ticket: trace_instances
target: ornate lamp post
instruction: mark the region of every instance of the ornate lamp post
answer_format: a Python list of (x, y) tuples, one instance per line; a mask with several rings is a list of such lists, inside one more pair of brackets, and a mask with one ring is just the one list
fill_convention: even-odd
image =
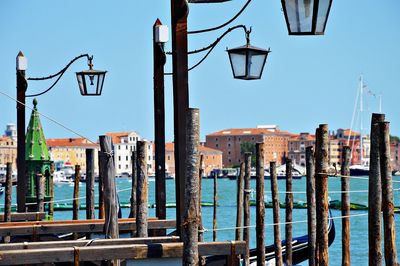
[[(25, 152), (25, 98), (38, 96), (44, 94), (52, 89), (57, 83), (69, 67), (76, 61), (81, 58), (86, 57), (88, 61), (89, 70), (83, 71), (76, 73), (81, 94), (85, 96), (96, 96), (101, 95), (103, 85), (106, 71), (93, 70), (93, 66), (92, 62), (93, 56), (89, 56), (87, 53), (76, 57), (68, 63), (65, 67), (55, 74), (46, 77), (38, 78), (25, 78), (25, 72), (27, 69), (27, 60), (23, 53), (19, 52), (16, 59), (17, 89), (17, 166), (18, 176), (17, 182), (18, 186), (17, 193), (17, 212), (26, 212), (26, 199), (25, 199), (27, 187), (26, 179), (25, 175), (26, 171)], [(28, 80), (35, 80), (33, 81), (52, 79), (58, 77), (53, 84), (47, 89), (39, 93), (30, 95), (26, 95), (26, 91), (28, 86)]]
[(282, 0), (282, 5), (288, 30), (289, 35), (323, 35), (324, 33), (330, 10), (332, 2), (332, 0)]

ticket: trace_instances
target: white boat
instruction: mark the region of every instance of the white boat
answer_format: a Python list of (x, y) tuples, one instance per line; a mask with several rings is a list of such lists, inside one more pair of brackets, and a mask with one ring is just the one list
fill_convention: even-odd
[(57, 185), (68, 184), (70, 184), (69, 185), (74, 183), (72, 179), (66, 177), (65, 172), (63, 171), (55, 171), (53, 174), (53, 183)]
[(64, 174), (67, 178), (72, 176), (73, 174), (74, 176), (75, 170), (74, 166), (67, 162), (68, 163), (66, 163), (61, 167), (59, 171), (61, 172), (62, 170), (64, 173)]

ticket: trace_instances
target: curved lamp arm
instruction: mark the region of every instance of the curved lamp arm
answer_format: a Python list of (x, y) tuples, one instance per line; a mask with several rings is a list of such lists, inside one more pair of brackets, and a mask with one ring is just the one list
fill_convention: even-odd
[[(246, 36), (246, 41), (248, 45), (250, 40), (249, 35), (251, 31), (251, 27), (249, 31), (245, 25), (236, 25), (236, 26), (229, 28), (219, 37), (212, 43), (209, 45), (203, 48), (187, 52), (189, 53), (187, 54), (194, 54), (202, 52), (208, 50), (208, 51), (201, 60), (187, 70), (189, 71), (195, 68), (201, 64), (208, 56), (211, 52), (217, 45), (227, 34), (236, 29), (242, 28), (245, 32)], [(171, 52), (166, 52), (166, 54), (170, 55), (173, 53)], [(172, 75), (172, 73), (166, 73), (163, 75)]]
[(89, 63), (88, 64), (90, 65), (93, 58), (93, 56), (89, 56), (88, 54), (84, 54), (80, 55), (71, 60), (65, 67), (55, 74), (44, 77), (36, 78), (29, 78), (26, 80), (32, 80), (34, 81), (51, 79), (58, 76), (58, 77), (54, 83), (47, 89), (41, 92), (36, 94), (26, 95), (26, 97), (34, 97), (45, 94), (46, 93), (52, 89), (55, 86), (66, 71), (74, 62), (83, 57), (86, 57)]

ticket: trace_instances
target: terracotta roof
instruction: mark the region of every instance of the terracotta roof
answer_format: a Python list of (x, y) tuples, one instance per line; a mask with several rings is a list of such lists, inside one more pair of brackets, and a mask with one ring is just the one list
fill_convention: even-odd
[(98, 147), (98, 144), (94, 144), (90, 142), (86, 139), (82, 138), (61, 138), (59, 139), (47, 139), (46, 141), (48, 146), (51, 147)]
[(351, 132), (351, 136), (360, 136), (360, 133), (359, 132), (348, 129), (341, 129), (339, 130), (343, 130), (343, 135), (345, 136), (349, 136), (350, 134), (350, 130)]
[(122, 142), (120, 140), (121, 137), (126, 137), (128, 136), (130, 132), (108, 132), (104, 135), (110, 136), (112, 139), (112, 143), (114, 144)]
[(315, 135), (307, 134), (302, 134), (298, 135), (294, 135), (290, 137), (290, 140), (295, 141), (295, 140), (304, 141), (315, 141)]
[[(200, 153), (206, 154), (222, 154), (222, 151), (214, 149), (200, 145), (199, 148)], [(174, 143), (167, 143), (166, 142), (165, 147), (166, 152), (173, 152), (174, 150)]]
[(207, 135), (208, 136), (217, 136), (236, 135), (234, 136), (241, 135), (284, 135), (291, 136), (296, 134), (284, 131), (272, 131), (266, 128), (232, 128), (230, 129), (226, 129), (215, 132)]

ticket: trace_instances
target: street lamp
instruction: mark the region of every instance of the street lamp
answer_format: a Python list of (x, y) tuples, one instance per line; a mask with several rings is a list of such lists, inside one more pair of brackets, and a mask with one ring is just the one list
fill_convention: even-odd
[(270, 49), (267, 50), (250, 45), (250, 37), (249, 37), (251, 30), (246, 32), (246, 38), (247, 42), (246, 45), (239, 47), (226, 50), (228, 52), (234, 78), (237, 79), (249, 80), (260, 79), (262, 75), (263, 69), (268, 55), (270, 51)]
[(101, 95), (104, 81), (105, 75), (107, 71), (95, 70), (94, 71), (92, 62), (93, 56), (92, 56), (88, 58), (88, 63), (89, 69), (85, 71), (77, 72), (76, 73), (76, 74), (81, 95), (88, 96), (97, 96)]
[[(26, 195), (26, 180), (25, 175), (26, 171), (25, 154), (25, 98), (38, 96), (46, 93), (51, 90), (55, 86), (66, 71), (74, 62), (81, 58), (86, 57), (88, 61), (89, 70), (83, 71), (76, 73), (80, 90), (82, 95), (87, 96), (100, 95), (102, 91), (106, 71), (93, 70), (93, 66), (92, 62), (93, 56), (89, 56), (87, 53), (76, 57), (69, 62), (65, 67), (55, 74), (46, 77), (36, 78), (30, 78), (26, 79), (25, 72), (27, 69), (27, 60), (23, 53), (19, 52), (16, 59), (17, 91), (17, 169), (18, 173), (17, 182), (18, 187), (17, 194), (17, 212), (25, 212), (26, 208), (25, 193)], [(47, 89), (39, 93), (28, 95), (25, 94), (28, 86), (28, 80), (36, 81), (52, 79), (56, 78), (55, 82)]]
[(288, 30), (289, 35), (323, 35), (328, 18), (332, 2), (332, 0), (281, 0), (284, 14)]

